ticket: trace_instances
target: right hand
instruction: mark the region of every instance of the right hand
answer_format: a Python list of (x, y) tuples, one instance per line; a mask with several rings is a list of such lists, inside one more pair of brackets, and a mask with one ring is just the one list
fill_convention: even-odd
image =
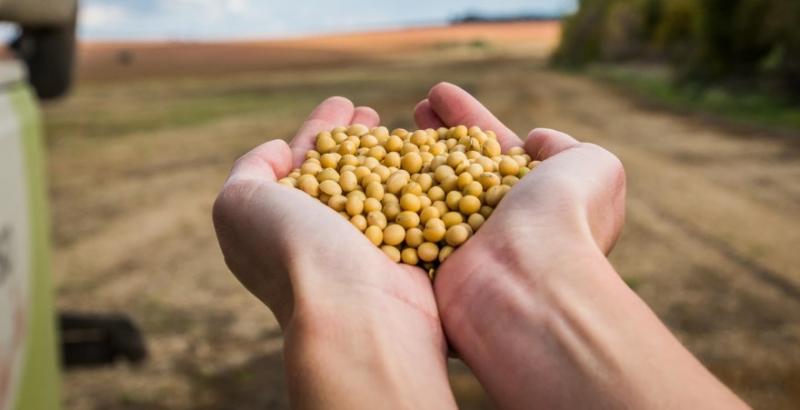
[(684, 349), (640, 299), (625, 284), (605, 258), (618, 238), (624, 221), (625, 173), (617, 157), (594, 144), (581, 143), (566, 134), (546, 129), (533, 130), (524, 143), (468, 93), (452, 84), (437, 84), (416, 108), (415, 116), (420, 129), (462, 124), (495, 131), (504, 150), (521, 145), (534, 160), (543, 161), (512, 188), (478, 232), (439, 267), (434, 285), (440, 316), (449, 342), (501, 408), (601, 408), (739, 408), (743, 404), (719, 383)]
[[(492, 296), (487, 294), (500, 273), (484, 270), (489, 260), (527, 271), (527, 281), (545, 280), (539, 276), (575, 254), (607, 256), (615, 244), (624, 223), (625, 193), (625, 174), (621, 162), (611, 153), (597, 145), (579, 142), (569, 135), (549, 129), (533, 129), (524, 143), (473, 97), (453, 84), (441, 83), (431, 89), (429, 96), (417, 106), (415, 117), (420, 128), (459, 125), (476, 125), (484, 129), (494, 130), (504, 150), (521, 146), (535, 160), (542, 162), (515, 185), (473, 238), (455, 252), (438, 270), (435, 285), (440, 313), (444, 316), (455, 316), (468, 305), (488, 306), (474, 301), (467, 303), (460, 299), (474, 291), (476, 297), (491, 300)], [(450, 337), (459, 330), (454, 328), (447, 332)]]

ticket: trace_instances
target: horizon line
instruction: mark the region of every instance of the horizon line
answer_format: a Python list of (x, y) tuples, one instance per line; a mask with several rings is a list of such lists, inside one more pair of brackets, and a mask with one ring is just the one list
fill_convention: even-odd
[(207, 37), (187, 35), (183, 36), (179, 35), (133, 36), (87, 36), (81, 35), (79, 27), (77, 35), (79, 41), (85, 43), (163, 43), (167, 42), (180, 43), (218, 43), (260, 41), (286, 41), (374, 33), (394, 32), (408, 30), (442, 28), (464, 25), (485, 24), (490, 24), (494, 25), (561, 21), (570, 14), (569, 12), (559, 13), (530, 13), (526, 12), (507, 14), (477, 14), (468, 12), (454, 15), (446, 19), (437, 19), (400, 22), (382, 27), (370, 27), (339, 30), (324, 30), (301, 33), (234, 35), (211, 36)]

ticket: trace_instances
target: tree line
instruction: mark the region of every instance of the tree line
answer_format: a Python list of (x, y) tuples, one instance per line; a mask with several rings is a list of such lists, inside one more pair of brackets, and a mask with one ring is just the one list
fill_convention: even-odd
[(707, 85), (720, 83), (741, 87), (756, 86), (800, 98), (800, 0), (579, 0), (579, 11), (565, 19), (561, 44), (554, 56), (554, 62), (561, 65), (577, 67), (594, 62), (652, 61), (666, 63), (673, 67), (678, 81)]

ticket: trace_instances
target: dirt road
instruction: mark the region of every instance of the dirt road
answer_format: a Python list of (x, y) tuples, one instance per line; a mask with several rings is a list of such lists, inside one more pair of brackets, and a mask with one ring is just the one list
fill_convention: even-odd
[[(65, 407), (79, 409), (285, 408), (280, 354), (281, 340), (271, 315), (228, 274), (214, 240), (209, 213), (212, 200), (234, 158), (265, 139), (287, 137), (318, 100), (336, 93), (375, 107), (389, 127), (411, 127), (411, 109), (430, 86), (441, 79), (456, 82), (474, 93), (521, 135), (538, 126), (557, 128), (608, 147), (623, 159), (629, 179), (628, 221), (612, 260), (625, 279), (708, 367), (752, 404), (762, 408), (791, 409), (800, 399), (800, 240), (800, 136), (780, 137), (722, 127), (698, 119), (645, 108), (631, 99), (590, 80), (545, 70), (539, 60), (480, 50), (443, 59), (420, 58), (355, 65), (305, 68), (301, 74), (287, 67), (212, 78), (83, 85), (70, 101), (47, 108), (58, 303), (65, 310), (127, 312), (143, 326), (153, 357), (138, 369), (123, 364), (109, 369), (72, 371), (65, 375)], [(453, 364), (453, 385), (464, 408), (485, 408), (490, 405), (464, 367)]]

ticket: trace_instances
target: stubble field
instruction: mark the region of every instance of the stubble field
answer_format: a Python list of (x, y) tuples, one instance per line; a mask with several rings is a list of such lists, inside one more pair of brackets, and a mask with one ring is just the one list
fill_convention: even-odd
[[(548, 70), (543, 62), (558, 39), (558, 23), (527, 23), (506, 25), (482, 25), (265, 43), (209, 44), (95, 44), (82, 47), (79, 84), (70, 98), (45, 107), (58, 307), (65, 311), (126, 312), (142, 326), (151, 352), (150, 360), (138, 367), (122, 364), (107, 368), (71, 371), (64, 374), (64, 407), (74, 409), (286, 408), (281, 360), (281, 338), (271, 314), (243, 289), (225, 269), (210, 222), (210, 206), (233, 160), (267, 138), (289, 138), (308, 112), (326, 96), (341, 95), (377, 109), (387, 127), (413, 127), (412, 108), (434, 83), (446, 79), (470, 90), (521, 136), (534, 127), (556, 128), (607, 147), (620, 156), (627, 169), (629, 189), (627, 226), (611, 259), (621, 274), (701, 361), (749, 402), (759, 408), (790, 409), (800, 401), (800, 254), (800, 135), (775, 135), (755, 129), (737, 129), (696, 117), (655, 110), (592, 80)], [(452, 383), (463, 408), (488, 408), (490, 404), (466, 368), (453, 361)]]

